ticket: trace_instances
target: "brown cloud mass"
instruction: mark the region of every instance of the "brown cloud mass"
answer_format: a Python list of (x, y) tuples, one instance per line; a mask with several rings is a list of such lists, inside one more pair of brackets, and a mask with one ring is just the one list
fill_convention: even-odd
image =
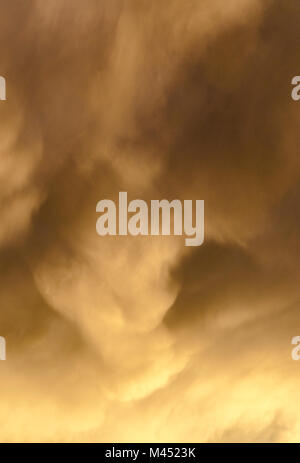
[[(300, 366), (291, 360), (291, 337), (300, 334), (299, 289), (300, 182), (299, 140), (300, 106), (290, 99), (291, 78), (299, 73), (299, 32), (300, 6), (298, 0), (163, 0), (33, 0), (29, 2), (0, 0), (0, 72), (7, 80), (7, 102), (0, 102), (0, 335), (7, 338), (7, 361), (0, 363), (1, 442), (162, 441), (172, 442), (297, 441), (300, 430), (297, 403)], [(99, 237), (96, 233), (96, 202), (105, 198), (116, 199), (119, 191), (127, 191), (130, 199), (205, 199), (206, 241), (200, 248), (185, 248), (183, 239), (176, 237)]]

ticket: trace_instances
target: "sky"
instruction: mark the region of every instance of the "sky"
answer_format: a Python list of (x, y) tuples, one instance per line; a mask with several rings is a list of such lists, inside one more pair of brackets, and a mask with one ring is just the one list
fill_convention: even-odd
[[(291, 359), (291, 339), (300, 334), (300, 216), (299, 105), (291, 99), (291, 79), (299, 73), (299, 33), (300, 5), (298, 0), (211, 0), (31, 0), (0, 0), (0, 75), (6, 78), (7, 100), (0, 103), (0, 333), (7, 341), (7, 360), (0, 362), (0, 442), (298, 442), (300, 430), (298, 395), (300, 383), (300, 363)], [(120, 191), (127, 191), (129, 199), (205, 200), (205, 243), (199, 247), (184, 247), (184, 236), (99, 236), (96, 232), (96, 203), (102, 199), (117, 200)]]

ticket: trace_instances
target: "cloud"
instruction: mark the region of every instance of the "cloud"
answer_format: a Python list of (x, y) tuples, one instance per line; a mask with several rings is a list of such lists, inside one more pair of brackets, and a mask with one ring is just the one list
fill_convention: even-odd
[[(297, 363), (291, 360), (291, 338), (298, 334), (298, 195), (298, 106), (290, 99), (290, 77), (299, 74), (296, 42), (300, 10), (296, 0), (283, 7), (280, 1), (231, 0), (224, 5), (221, 0), (157, 1), (52, 1), (50, 5), (38, 0), (29, 5), (0, 0), (0, 41), (6, 44), (0, 59), (0, 74), (6, 76), (8, 101), (0, 103), (0, 204), (1, 220), (0, 243), (0, 334), (7, 338), (7, 361), (0, 364), (1, 442), (153, 441), (203, 442), (220, 441), (296, 441), (299, 429), (295, 400), (298, 386)], [(187, 248), (179, 237), (99, 237), (96, 233), (96, 203), (101, 199), (116, 199), (119, 191), (127, 191), (130, 199), (205, 199), (206, 208), (206, 243), (198, 249)]]

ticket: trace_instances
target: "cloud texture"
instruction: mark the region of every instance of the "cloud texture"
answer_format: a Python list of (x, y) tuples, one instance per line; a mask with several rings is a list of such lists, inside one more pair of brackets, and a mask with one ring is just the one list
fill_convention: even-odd
[[(0, 335), (7, 338), (7, 362), (0, 362), (0, 438), (2, 442), (226, 442), (297, 441), (300, 429), (297, 405), (299, 365), (291, 360), (291, 338), (300, 334), (299, 289), (300, 182), (299, 139), (300, 108), (290, 97), (292, 76), (300, 74), (298, 54), (300, 7), (298, 0), (227, 0), (168, 0), (61, 0), (24, 2), (0, 0), (0, 74), (7, 79), (7, 101), (0, 103)], [(185, 247), (182, 237), (99, 237), (96, 233), (96, 203), (103, 198), (117, 199), (119, 191), (127, 191), (130, 199), (205, 199), (206, 244), (194, 249)]]

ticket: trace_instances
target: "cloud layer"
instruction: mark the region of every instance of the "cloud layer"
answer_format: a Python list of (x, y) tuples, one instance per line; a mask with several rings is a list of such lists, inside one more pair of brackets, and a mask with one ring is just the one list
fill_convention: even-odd
[[(1, 442), (130, 442), (161, 442), (296, 441), (300, 430), (296, 398), (299, 386), (298, 363), (291, 360), (291, 340), (300, 330), (299, 299), (300, 216), (298, 212), (300, 162), (298, 156), (300, 109), (290, 98), (290, 80), (298, 73), (298, 30), (300, 7), (296, 1), (229, 0), (195, 0), (141, 0), (33, 1), (28, 3), (0, 0), (0, 74), (7, 79), (7, 101), (0, 103), (0, 307), (0, 335), (7, 338), (7, 361), (0, 364)], [(99, 237), (96, 233), (96, 204), (101, 198), (116, 199), (119, 191), (127, 191), (130, 199), (205, 199), (206, 241), (199, 249), (185, 248), (183, 237)]]

